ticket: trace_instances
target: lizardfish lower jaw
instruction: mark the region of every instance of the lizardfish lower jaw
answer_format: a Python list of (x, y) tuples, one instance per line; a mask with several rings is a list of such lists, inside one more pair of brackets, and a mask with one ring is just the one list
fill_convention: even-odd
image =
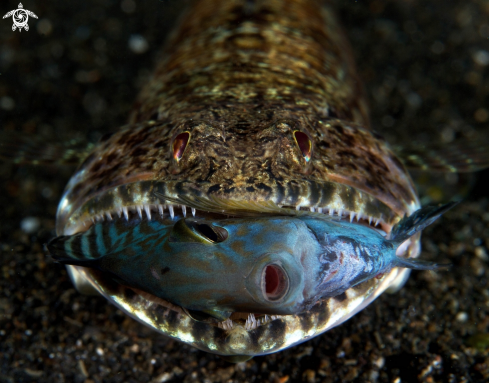
[[(270, 315), (250, 313), (234, 313), (226, 321), (211, 323), (199, 322), (190, 317), (184, 309), (148, 293), (117, 283), (109, 276), (95, 270), (70, 265), (73, 272), (90, 283), (96, 290), (137, 320), (166, 335), (190, 344), (202, 350), (223, 355), (261, 355), (281, 350), (303, 341), (341, 323), (362, 309), (390, 285), (394, 277), (390, 275), (381, 281), (366, 282), (362, 287), (349, 289), (345, 294), (346, 298), (333, 298), (319, 302), (309, 311), (294, 315)], [(273, 201), (255, 202), (226, 200), (207, 196), (195, 191), (182, 196), (176, 185), (143, 181), (113, 188), (89, 200), (64, 221), (64, 225), (58, 228), (58, 234), (71, 235), (87, 230), (95, 222), (103, 220), (128, 219), (134, 218), (176, 221), (186, 216), (206, 219), (231, 216), (235, 217), (266, 214), (301, 215), (328, 215), (338, 219), (370, 226), (384, 234), (389, 233), (398, 216), (384, 204), (359, 191), (355, 191), (356, 202), (351, 195), (342, 194), (348, 200), (343, 205), (341, 192), (331, 199), (332, 205), (309, 204), (307, 198), (298, 199), (297, 205), (279, 205)], [(355, 205), (362, 208), (358, 211), (346, 209)], [(402, 246), (407, 250), (411, 242)]]

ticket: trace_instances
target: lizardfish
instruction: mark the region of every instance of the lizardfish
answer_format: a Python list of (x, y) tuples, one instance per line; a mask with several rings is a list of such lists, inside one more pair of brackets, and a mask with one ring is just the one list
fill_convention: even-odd
[[(128, 125), (103, 136), (100, 142), (80, 148), (74, 143), (57, 144), (15, 138), (14, 145), (0, 145), (0, 156), (18, 163), (53, 164), (78, 164), (78, 169), (67, 185), (59, 204), (56, 220), (57, 236), (72, 236), (104, 229), (102, 221), (119, 228), (134, 220), (134, 226), (127, 226), (130, 235), (135, 227), (151, 229), (152, 225), (184, 228), (205, 221), (210, 227), (231, 217), (242, 231), (232, 232), (216, 248), (227, 243), (256, 244), (261, 235), (245, 228), (258, 219), (276, 218), (266, 229), (272, 236), (275, 231), (279, 241), (264, 241), (251, 256), (254, 260), (262, 254), (274, 254), (287, 223), (313, 226), (304, 215), (331, 217), (345, 223), (347, 243), (353, 250), (357, 231), (365, 227), (386, 233), (383, 241), (395, 241), (394, 229), (402, 218), (412, 216), (421, 208), (419, 197), (405, 164), (425, 170), (466, 171), (481, 169), (488, 165), (487, 152), (432, 152), (424, 159), (422, 151), (395, 153), (384, 138), (371, 129), (367, 104), (351, 53), (351, 49), (328, 2), (321, 0), (193, 0), (169, 40), (152, 77), (143, 88), (129, 116)], [(257, 319), (254, 310), (234, 311), (226, 321), (202, 323), (195, 311), (226, 317), (230, 306), (214, 303), (213, 293), (209, 293), (206, 306), (193, 311), (142, 289), (130, 288), (119, 266), (104, 264), (104, 270), (73, 265), (66, 266), (77, 291), (82, 293), (103, 295), (112, 304), (159, 333), (193, 346), (237, 361), (286, 349), (339, 325), (366, 307), (385, 291), (395, 292), (405, 284), (410, 271), (395, 259), (390, 261), (391, 268), (352, 287), (356, 280), (353, 275), (345, 275), (345, 284), (331, 287), (331, 295), (344, 290), (342, 295), (318, 300), (310, 309), (297, 314), (280, 315), (268, 313)], [(396, 256), (405, 259), (405, 265), (420, 256), (420, 233), (416, 233), (396, 248)], [(155, 288), (153, 292), (189, 303), (199, 293), (187, 278), (187, 297), (172, 290), (170, 295)], [(175, 262), (182, 245), (173, 243), (165, 257)], [(350, 258), (341, 271), (355, 266), (356, 258)], [(282, 281), (279, 269), (270, 268), (270, 274)], [(198, 267), (189, 264), (186, 273), (194, 276)], [(243, 302), (249, 297), (231, 296), (233, 302)], [(207, 232), (218, 240), (225, 232)], [(314, 289), (308, 289), (309, 299), (315, 300)], [(110, 242), (110, 236), (102, 236), (99, 243)], [(327, 296), (329, 289), (324, 285), (318, 289)], [(361, 254), (375, 253), (371, 245)], [(267, 289), (283, 293), (284, 286)], [(334, 237), (318, 237), (318, 244)], [(223, 260), (232, 265), (235, 259), (228, 257)], [(211, 276), (201, 276), (214, 283), (211, 271)], [(321, 279), (310, 282), (320, 287)], [(149, 248), (149, 256), (157, 253)]]
[(117, 281), (144, 291), (181, 307), (194, 318), (204, 318), (206, 314), (220, 321), (228, 319), (233, 312), (248, 312), (272, 315), (298, 314), (310, 310), (319, 300), (340, 295), (353, 286), (399, 267), (422, 270), (434, 270), (442, 266), (435, 263), (396, 256), (399, 246), (412, 236), (422, 230), (455, 204), (450, 203), (442, 206), (426, 206), (395, 225), (387, 237), (370, 227), (319, 216), (272, 217), (206, 220), (191, 218), (182, 218), (173, 225), (158, 221), (122, 220), (96, 223), (87, 232), (55, 238), (47, 246), (55, 259), (66, 264), (94, 268), (112, 275)]

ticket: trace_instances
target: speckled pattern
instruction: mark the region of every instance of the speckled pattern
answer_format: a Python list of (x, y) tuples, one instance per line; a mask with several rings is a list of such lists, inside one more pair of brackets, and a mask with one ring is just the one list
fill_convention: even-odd
[[(2, 166), (0, 241), (2, 276), (0, 280), (0, 382), (52, 382), (229, 381), (316, 382), (368, 381), (393, 382), (400, 377), (402, 381), (483, 382), (489, 378), (489, 353), (468, 347), (466, 340), (475, 333), (488, 331), (489, 296), (488, 291), (489, 206), (484, 181), (489, 175), (484, 171), (474, 178), (475, 189), (467, 200), (423, 233), (423, 259), (449, 259), (456, 267), (445, 273), (415, 272), (401, 291), (394, 295), (383, 294), (375, 303), (338, 328), (290, 350), (235, 365), (157, 335), (122, 314), (99, 297), (85, 297), (75, 292), (64, 270), (46, 256), (42, 246), (54, 235), (54, 216), (58, 200), (72, 169)], [(157, 50), (144, 50), (144, 44), (133, 35), (143, 35), (149, 47), (158, 47), (179, 11), (179, 2), (147, 1), (134, 7), (133, 1), (85, 1), (77, 11), (72, 4), (53, 1), (22, 3), (40, 17), (30, 22), (31, 31), (19, 33), (11, 31), (11, 21), (0, 20), (0, 123), (2, 127), (60, 137), (80, 136), (95, 140), (124, 123), (139, 88), (147, 78), (157, 58)], [(445, 2), (413, 0), (408, 2), (376, 0), (355, 3), (337, 1), (339, 13), (353, 47), (361, 78), (365, 81), (372, 109), (372, 125), (392, 143), (449, 141), (455, 137), (474, 137), (488, 128), (489, 8), (482, 0)], [(449, 177), (443, 187), (431, 177), (431, 187), (419, 179), (430, 198), (449, 197), (446, 191), (457, 185), (457, 177)], [(39, 225), (31, 235), (19, 228), (26, 217), (36, 217)], [(17, 3), (9, 2), (4, 12), (14, 9)]]

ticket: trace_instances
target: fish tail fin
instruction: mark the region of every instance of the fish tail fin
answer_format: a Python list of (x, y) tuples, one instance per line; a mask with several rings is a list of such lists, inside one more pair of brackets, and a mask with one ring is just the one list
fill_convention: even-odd
[(419, 232), (431, 224), (444, 213), (459, 203), (459, 201), (455, 201), (439, 205), (430, 204), (423, 207), (407, 217), (402, 218), (392, 229), (391, 233), (389, 235), (389, 240), (395, 243), (400, 244), (410, 237)]
[(49, 138), (32, 135), (27, 135), (20, 132), (2, 131), (0, 134), (0, 159), (15, 164), (48, 165), (66, 165), (77, 166), (85, 159), (93, 147), (93, 144), (80, 140), (72, 139), (65, 142), (56, 142)]
[(439, 263), (422, 260), (419, 259), (409, 258), (396, 257), (395, 264), (396, 267), (400, 267), (412, 269), (417, 270), (434, 270), (445, 269), (451, 267), (452, 265), (448, 263)]

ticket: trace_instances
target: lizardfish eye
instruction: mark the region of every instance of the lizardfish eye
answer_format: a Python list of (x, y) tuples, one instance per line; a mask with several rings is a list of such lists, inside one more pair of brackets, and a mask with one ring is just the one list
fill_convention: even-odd
[(224, 228), (207, 223), (207, 222), (190, 219), (181, 219), (173, 226), (170, 236), (170, 242), (195, 242), (211, 244), (225, 241), (228, 237), (228, 232)]
[(293, 132), (294, 138), (303, 156), (307, 163), (311, 159), (312, 151), (312, 143), (307, 134), (297, 130)]
[(280, 266), (276, 264), (268, 264), (263, 268), (261, 282), (261, 287), (264, 298), (269, 301), (276, 301), (281, 299), (287, 294), (289, 287), (289, 279), (287, 274), (285, 270)]
[(173, 155), (174, 159), (178, 161), (182, 158), (186, 148), (190, 139), (190, 133), (188, 132), (185, 132), (178, 134), (175, 138), (173, 142)]

